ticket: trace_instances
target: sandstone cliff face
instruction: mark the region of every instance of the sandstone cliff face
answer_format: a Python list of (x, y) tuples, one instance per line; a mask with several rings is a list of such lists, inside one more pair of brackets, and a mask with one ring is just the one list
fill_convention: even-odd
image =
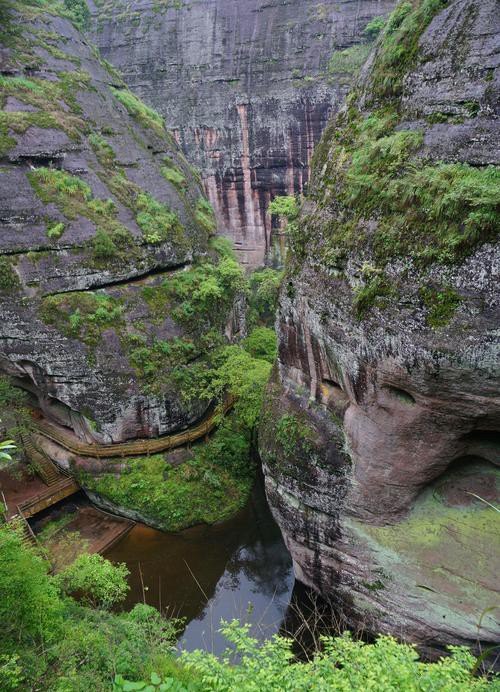
[(292, 0), (288, 2), (261, 0), (201, 0), (176, 2), (145, 0), (126, 2), (94, 0), (94, 29), (92, 37), (105, 57), (122, 72), (128, 85), (163, 115), (188, 159), (202, 170), (205, 188), (218, 217), (219, 228), (233, 239), (241, 261), (253, 268), (273, 258), (272, 221), (267, 211), (270, 199), (278, 194), (292, 194), (303, 191), (308, 181), (311, 156), (331, 113), (336, 111), (346, 93), (363, 50), (354, 50), (328, 71), (331, 54), (369, 41), (363, 31), (372, 18), (387, 13), (395, 4), (394, 0)]
[(499, 9), (495, 0), (424, 1), (402, 5), (390, 18), (376, 51), (365, 68), (362, 83), (330, 126), (315, 156), (314, 181), (300, 221), (291, 232), (292, 255), (282, 292), (278, 318), (279, 354), (260, 437), (268, 497), (294, 560), (297, 578), (339, 603), (351, 627), (360, 625), (373, 632), (386, 631), (431, 647), (451, 643), (498, 642), (498, 614), (491, 609), (498, 601), (499, 500), (500, 428), (499, 367), (500, 268), (499, 227), (498, 115)]
[[(31, 4), (11, 1), (3, 8), (0, 92), (0, 310), (0, 361), (2, 369), (34, 393), (46, 414), (85, 437), (105, 442), (162, 434), (191, 423), (203, 413), (206, 404), (184, 397), (182, 381), (205, 361), (212, 346), (239, 328), (238, 312), (234, 307), (239, 273), (236, 263), (211, 244), (216, 224), (196, 174), (190, 169), (159, 117), (133, 96), (67, 19)], [(197, 288), (206, 276), (223, 286), (224, 296), (207, 309), (207, 302), (196, 305)], [(193, 306), (198, 312), (196, 322), (192, 317)]]

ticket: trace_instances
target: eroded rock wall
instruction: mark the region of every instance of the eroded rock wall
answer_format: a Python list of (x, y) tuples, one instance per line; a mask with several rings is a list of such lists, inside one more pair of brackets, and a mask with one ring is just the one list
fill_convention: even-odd
[(369, 38), (363, 31), (372, 18), (386, 14), (395, 5), (394, 0), (292, 0), (286, 3), (276, 0), (203, 0), (171, 2), (146, 0), (127, 2), (109, 2), (95, 1), (93, 38), (106, 58), (121, 71), (127, 84), (149, 104), (163, 114), (188, 159), (201, 169), (208, 196), (217, 213), (220, 231), (233, 238), (242, 263), (254, 267), (277, 258), (272, 237), (272, 221), (267, 211), (270, 199), (276, 195), (303, 192), (307, 184), (312, 153), (331, 114), (337, 110), (355, 74), (359, 55), (355, 53), (343, 62), (341, 71), (328, 69), (331, 53), (367, 42)]
[(301, 218), (292, 234), (290, 262), (281, 294), (278, 318), (279, 352), (260, 436), (269, 502), (292, 554), (297, 578), (336, 602), (350, 627), (385, 632), (416, 642), (431, 652), (448, 643), (498, 642), (500, 630), (492, 605), (498, 601), (500, 454), (499, 340), (500, 294), (498, 115), (499, 7), (493, 0), (454, 0), (434, 4), (424, 1), (401, 7), (389, 21), (379, 46), (364, 70), (362, 83), (330, 126), (315, 155), (314, 180)]
[(32, 4), (11, 0), (2, 7), (0, 159), (0, 362), (2, 370), (13, 376), (37, 398), (46, 415), (90, 440), (105, 442), (160, 435), (189, 425), (203, 414), (207, 404), (187, 396), (181, 380), (206, 359), (210, 349), (230, 338), (241, 327), (236, 291), (224, 281), (224, 297), (206, 313), (199, 307), (196, 322), (186, 311), (186, 298), (195, 299), (196, 289), (209, 273), (214, 281), (220, 281), (219, 262), (233, 263), (233, 278), (238, 281), (237, 263), (210, 245), (216, 224), (196, 174), (188, 165), (161, 120), (130, 93), (68, 19)]

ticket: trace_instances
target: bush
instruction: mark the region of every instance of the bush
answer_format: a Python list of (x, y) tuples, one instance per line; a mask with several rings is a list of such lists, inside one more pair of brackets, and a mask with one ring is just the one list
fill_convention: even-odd
[[(222, 623), (222, 631), (232, 645), (222, 657), (204, 651), (182, 652), (180, 660), (200, 681), (204, 691), (224, 692), (261, 690), (267, 692), (290, 690), (358, 692), (365, 689), (374, 692), (423, 692), (427, 690), (440, 690), (444, 692), (465, 692), (487, 690), (491, 687), (485, 678), (475, 678), (472, 673), (475, 660), (465, 648), (450, 647), (451, 656), (441, 659), (436, 663), (421, 663), (414, 646), (399, 644), (392, 637), (382, 636), (373, 644), (356, 641), (347, 633), (338, 638), (323, 637), (323, 650), (307, 662), (297, 662), (292, 651), (293, 641), (275, 636), (262, 643), (249, 636), (250, 625), (241, 626), (234, 620), (231, 624)], [(163, 689), (182, 690), (174, 676), (165, 680)], [(115, 680), (115, 691), (133, 689), (121, 677)], [(161, 690), (161, 679), (156, 675), (147, 689)]]
[(277, 350), (277, 338), (274, 330), (266, 327), (255, 327), (244, 341), (244, 348), (255, 358), (264, 360), (271, 364), (273, 364), (276, 358)]
[(57, 638), (63, 628), (63, 609), (56, 584), (48, 579), (49, 563), (32, 551), (25, 549), (23, 545), (23, 528), (19, 525), (7, 524), (0, 526), (0, 605), (1, 637), (11, 638), (37, 646)]
[(77, 593), (80, 601), (95, 608), (108, 609), (123, 601), (130, 587), (127, 582), (128, 570), (124, 564), (114, 565), (98, 554), (82, 554), (70, 565), (58, 574), (57, 581), (63, 592), (69, 595)]
[(294, 196), (276, 196), (271, 202), (269, 206), (269, 213), (279, 216), (283, 216), (289, 220), (293, 220), (297, 218), (299, 211), (299, 206), (297, 200)]

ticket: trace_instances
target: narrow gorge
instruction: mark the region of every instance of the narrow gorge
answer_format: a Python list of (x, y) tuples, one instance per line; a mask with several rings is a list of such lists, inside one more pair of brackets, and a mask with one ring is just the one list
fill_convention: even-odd
[(4, 0), (0, 7), (0, 616), (0, 690), (188, 690), (487, 690), (498, 686), (500, 628), (498, 577), (500, 569), (500, 229), (499, 115), (500, 8), (497, 0)]

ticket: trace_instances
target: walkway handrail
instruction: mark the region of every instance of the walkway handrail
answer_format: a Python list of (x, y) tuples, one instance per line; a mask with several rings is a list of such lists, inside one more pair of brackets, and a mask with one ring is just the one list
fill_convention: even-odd
[[(34, 425), (38, 432), (47, 438), (59, 444), (69, 451), (81, 456), (86, 456), (98, 458), (138, 456), (161, 452), (174, 449), (202, 438), (214, 429), (218, 423), (219, 414), (216, 409), (197, 425), (184, 431), (154, 439), (138, 439), (128, 442), (109, 444), (87, 443), (79, 442), (67, 434), (45, 421), (34, 421)], [(234, 405), (236, 398), (232, 396), (227, 396), (223, 408), (223, 414), (227, 413)]]
[(17, 506), (18, 512), (24, 511), (37, 504), (47, 498), (57, 494), (59, 491), (69, 487), (75, 486), (75, 490), (80, 487), (75, 479), (65, 477), (59, 482), (47, 488), (47, 490), (34, 496)]

